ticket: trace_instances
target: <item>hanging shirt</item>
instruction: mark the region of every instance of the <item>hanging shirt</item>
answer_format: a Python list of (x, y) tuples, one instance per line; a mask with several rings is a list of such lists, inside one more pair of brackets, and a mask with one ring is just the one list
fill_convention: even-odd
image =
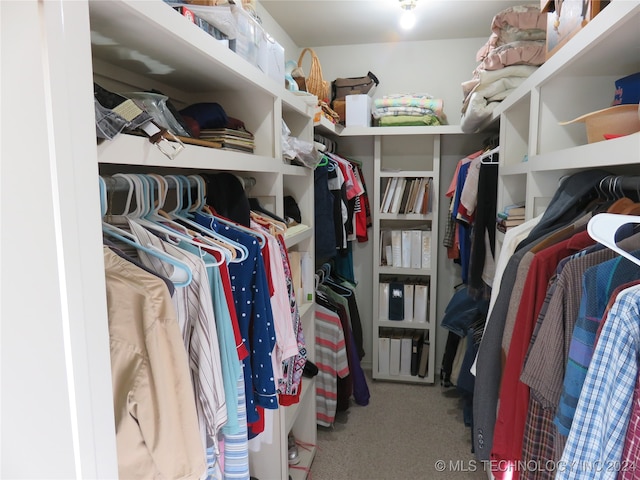
[[(205, 448), (217, 440), (217, 431), (227, 422), (227, 413), (219, 345), (209, 281), (204, 263), (201, 258), (162, 240), (134, 221), (129, 220), (130, 231), (142, 245), (152, 245), (187, 264), (192, 271), (193, 279), (189, 285), (177, 290), (173, 298), (179, 303), (179, 311), (186, 312), (188, 318), (186, 323), (185, 338), (188, 342), (187, 350), (189, 354), (193, 383), (196, 395), (196, 405)], [(140, 251), (139, 256), (142, 263), (155, 270), (160, 268), (159, 273), (166, 272), (167, 267), (173, 268), (158, 258)]]
[(260, 232), (265, 236), (267, 243), (266, 248), (269, 252), (269, 260), (273, 293), (270, 299), (276, 335), (276, 344), (272, 356), (272, 366), (274, 373), (276, 389), (284, 378), (283, 369), (283, 362), (298, 353), (297, 343), (293, 328), (293, 321), (290, 309), (286, 278), (279, 245), (277, 239), (269, 233), (267, 229), (252, 220), (250, 224), (252, 228)]
[(338, 315), (334, 312), (316, 303), (315, 317), (316, 327), (316, 362), (318, 369), (318, 374), (316, 378), (316, 419), (318, 425), (329, 427), (334, 423), (337, 403), (337, 377), (345, 378), (349, 372), (344, 333)]
[[(525, 356), (529, 345), (534, 325), (545, 298), (548, 284), (561, 259), (596, 242), (585, 231), (575, 234), (571, 238), (539, 251), (534, 257), (525, 282), (524, 291), (516, 319), (513, 337), (511, 341), (501, 382), (498, 413), (496, 418), (492, 451), (491, 456), (498, 466), (507, 462), (511, 464), (521, 459), (524, 428), (528, 408), (529, 388), (519, 381)], [(501, 468), (493, 472), (497, 479), (505, 478), (508, 469)], [(519, 477), (519, 470), (515, 469), (511, 478), (515, 480)]]
[[(241, 372), (241, 366), (235, 345), (235, 341), (229, 308), (226, 300), (220, 271), (218, 266), (207, 266), (207, 271), (212, 300), (219, 347), (222, 373), (228, 420), (222, 428), (226, 431), (237, 432), (239, 427), (237, 409), (237, 380)], [(218, 263), (224, 258), (220, 252), (201, 253), (197, 247), (185, 242), (180, 242), (179, 247), (195, 255), (201, 256), (206, 265)]]
[(593, 354), (578, 403), (562, 458), (563, 465), (567, 466), (558, 472), (556, 478), (560, 480), (573, 479), (615, 479), (618, 473), (624, 442), (638, 370), (638, 359), (640, 349), (640, 288), (632, 287), (619, 295), (608, 316)]
[[(557, 426), (560, 433), (565, 436), (569, 434), (575, 409), (590, 362), (595, 343), (595, 335), (609, 299), (614, 289), (620, 284), (640, 278), (640, 267), (623, 257), (618, 257), (586, 270), (583, 279), (583, 290), (579, 313), (573, 333), (569, 349), (569, 359), (565, 373), (562, 393), (554, 422)], [(637, 256), (640, 252), (636, 250), (632, 254)]]
[(163, 281), (119, 257), (105, 247), (103, 251), (104, 257), (109, 330), (118, 469), (120, 478), (167, 478), (200, 479), (205, 470), (205, 455), (200, 435), (187, 355), (183, 347), (182, 338), (168, 291)]
[(217, 221), (214, 217), (197, 212), (195, 216), (196, 222), (211, 230), (245, 246), (249, 252), (248, 258), (241, 262), (232, 262), (228, 265), (233, 292), (235, 306), (244, 343), (249, 346), (250, 356), (244, 360), (243, 367), (247, 407), (247, 423), (254, 423), (259, 419), (256, 404), (266, 408), (274, 409), (278, 407), (271, 357), (275, 342), (275, 333), (264, 265), (258, 241), (254, 236)]

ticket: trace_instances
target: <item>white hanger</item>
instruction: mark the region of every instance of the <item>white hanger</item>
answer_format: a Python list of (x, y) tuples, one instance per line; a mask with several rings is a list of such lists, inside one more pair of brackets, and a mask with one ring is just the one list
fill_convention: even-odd
[[(499, 164), (495, 161), (493, 159), (494, 154), (498, 153), (500, 149), (499, 145), (493, 149), (487, 152), (483, 153), (480, 157), (480, 163), (484, 164), (497, 165)], [(485, 159), (489, 159), (488, 161)]]
[[(174, 215), (182, 221), (204, 235), (204, 240), (208, 236), (236, 250), (240, 255), (235, 258), (228, 260), (229, 262), (238, 263), (247, 259), (249, 254), (247, 247), (224, 236), (194, 221), (187, 216), (189, 208), (188, 204), (185, 208), (175, 211)], [(179, 175), (170, 177), (176, 182), (176, 188), (180, 190), (183, 188), (183, 184), (188, 181), (187, 177)]]
[(589, 221), (587, 225), (587, 231), (593, 239), (607, 247), (639, 266), (640, 266), (640, 259), (634, 256), (617, 246), (615, 238), (616, 233), (621, 226), (631, 223), (636, 224), (640, 224), (640, 217), (633, 215), (627, 215), (607, 213), (601, 213), (593, 216)]
[[(189, 285), (193, 277), (190, 267), (176, 258), (162, 251), (151, 245), (147, 247), (140, 244), (134, 235), (113, 225), (108, 223), (103, 220), (102, 225), (103, 233), (124, 243), (158, 258), (175, 267), (171, 280), (176, 287), (185, 287)], [(101, 212), (104, 217), (107, 211), (106, 203), (107, 201), (106, 188), (106, 181), (100, 176), (99, 180), (101, 199)], [(133, 188), (129, 190), (126, 210), (130, 209), (130, 202), (133, 192)], [(132, 188), (133, 184), (128, 177), (124, 177)]]

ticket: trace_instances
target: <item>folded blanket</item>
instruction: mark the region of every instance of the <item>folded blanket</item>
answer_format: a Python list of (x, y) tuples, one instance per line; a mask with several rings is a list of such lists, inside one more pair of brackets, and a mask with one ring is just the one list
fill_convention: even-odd
[(492, 33), (487, 42), (477, 53), (476, 59), (479, 63), (488, 55), (490, 51), (502, 45), (518, 41), (528, 41), (543, 40), (546, 38), (547, 18), (547, 14), (540, 12), (539, 5), (521, 5), (507, 8), (497, 14), (493, 19), (491, 27)]
[(374, 118), (380, 118), (384, 116), (412, 115), (420, 116), (423, 115), (433, 115), (436, 113), (432, 110), (427, 108), (415, 107), (409, 107), (402, 106), (398, 107), (381, 107), (374, 109), (372, 113)]
[(501, 78), (510, 77), (521, 77), (525, 78), (531, 75), (539, 67), (526, 65), (516, 65), (497, 70), (490, 70), (476, 69), (471, 80), (462, 83), (463, 94), (466, 99), (479, 85), (487, 85)]
[(413, 115), (401, 115), (397, 116), (386, 116), (379, 119), (378, 126), (436, 126), (441, 125), (440, 120), (434, 115), (415, 116)]
[(386, 96), (374, 100), (373, 110), (374, 118), (378, 109), (392, 107), (413, 107), (417, 108), (428, 109), (441, 119), (445, 118), (443, 110), (443, 100), (411, 95), (405, 95), (403, 96)]
[(545, 41), (516, 41), (497, 47), (490, 51), (477, 68), (488, 70), (495, 70), (514, 65), (527, 65), (540, 66), (546, 61), (546, 45)]

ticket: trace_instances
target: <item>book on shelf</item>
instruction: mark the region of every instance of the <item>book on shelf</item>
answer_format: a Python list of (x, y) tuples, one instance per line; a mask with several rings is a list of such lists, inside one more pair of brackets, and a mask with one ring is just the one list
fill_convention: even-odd
[(513, 214), (502, 212), (498, 212), (497, 215), (497, 219), (500, 220), (512, 220), (516, 219), (524, 220), (525, 218), (524, 212), (523, 214)]
[(414, 321), (424, 323), (428, 322), (428, 285), (416, 284), (414, 287), (414, 307), (413, 311), (414, 315)]
[(389, 375), (390, 359), (390, 335), (389, 331), (384, 329), (380, 329), (378, 337), (378, 372), (382, 375)]
[(380, 320), (389, 320), (389, 282), (380, 282), (379, 285), (379, 316), (378, 316)]
[(499, 219), (496, 224), (502, 225), (502, 226), (507, 228), (520, 225), (524, 223), (524, 219)]
[(423, 230), (421, 233), (421, 239), (422, 243), (420, 253), (421, 251), (421, 268), (426, 269), (431, 269), (431, 231)]
[(392, 245), (392, 239), (391, 230), (380, 230), (380, 266), (393, 266)]
[(427, 374), (429, 365), (428, 365), (430, 345), (429, 338), (426, 334), (423, 341), (419, 359), (418, 370), (418, 376), (421, 378), (425, 378)]
[(383, 213), (389, 213), (390, 206), (395, 193), (396, 186), (398, 181), (398, 177), (392, 177), (389, 182), (387, 192), (386, 192), (383, 204), (382, 204), (380, 212)]
[(409, 330), (405, 330), (402, 335), (401, 341), (400, 358), (400, 375), (410, 376), (411, 374), (412, 341), (412, 332)]
[(390, 177), (385, 177), (381, 179), (382, 183), (380, 192), (384, 192), (383, 193), (380, 199), (380, 207), (379, 209), (380, 213), (384, 213), (384, 206), (388, 197), (392, 178)]
[(410, 213), (414, 213), (417, 214), (421, 212), (422, 205), (424, 198), (424, 188), (426, 180), (425, 178), (421, 178), (418, 185), (415, 200)]
[(411, 238), (410, 243), (411, 252), (410, 259), (410, 268), (417, 269), (422, 268), (422, 239), (423, 231), (418, 229), (414, 230), (411, 230), (410, 233)]
[(424, 334), (420, 331), (414, 331), (411, 336), (412, 342), (411, 360), (410, 371), (410, 375), (414, 376), (418, 376), (419, 361), (423, 343)]
[(388, 316), (389, 320), (400, 321), (404, 320), (404, 284), (399, 282), (390, 282), (389, 287), (389, 295), (388, 299), (389, 307), (389, 312)]
[(399, 230), (391, 230), (391, 241), (392, 259), (391, 266), (402, 268), (402, 232)]
[(401, 230), (401, 268), (410, 268), (411, 266), (412, 249), (411, 236), (411, 232), (408, 230)]
[(395, 189), (391, 207), (390, 208), (389, 213), (395, 214), (399, 213), (400, 204), (406, 183), (406, 179), (402, 177), (398, 179), (397, 184)]
[(389, 369), (389, 375), (396, 376), (400, 375), (400, 362), (401, 354), (402, 334), (400, 331), (394, 330), (391, 335), (390, 342)]
[(404, 214), (406, 212), (408, 200), (410, 193), (413, 187), (413, 179), (406, 179), (405, 187), (404, 187), (400, 204), (398, 213)]
[(413, 321), (413, 317), (414, 313), (413, 314), (414, 302), (414, 284), (406, 283), (404, 285), (404, 321)]

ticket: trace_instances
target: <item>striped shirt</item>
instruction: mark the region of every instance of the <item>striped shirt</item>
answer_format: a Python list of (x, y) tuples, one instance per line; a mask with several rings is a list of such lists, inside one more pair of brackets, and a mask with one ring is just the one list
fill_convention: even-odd
[[(205, 448), (212, 442), (216, 442), (218, 430), (227, 422), (227, 413), (218, 340), (209, 281), (204, 263), (200, 258), (162, 240), (135, 222), (129, 221), (131, 231), (142, 245), (152, 245), (177, 258), (189, 266), (194, 277), (187, 287), (176, 289), (173, 299), (179, 316), (187, 316), (181, 319), (180, 324), (189, 356), (199, 422)], [(160, 274), (170, 277), (173, 267), (156, 257), (140, 251), (139, 256), (142, 263)]]
[(331, 426), (334, 422), (337, 404), (337, 377), (344, 378), (349, 374), (349, 367), (344, 334), (339, 316), (334, 312), (316, 303), (315, 319), (316, 323), (316, 364), (318, 368), (318, 374), (316, 378), (316, 398), (317, 424), (326, 427)]

